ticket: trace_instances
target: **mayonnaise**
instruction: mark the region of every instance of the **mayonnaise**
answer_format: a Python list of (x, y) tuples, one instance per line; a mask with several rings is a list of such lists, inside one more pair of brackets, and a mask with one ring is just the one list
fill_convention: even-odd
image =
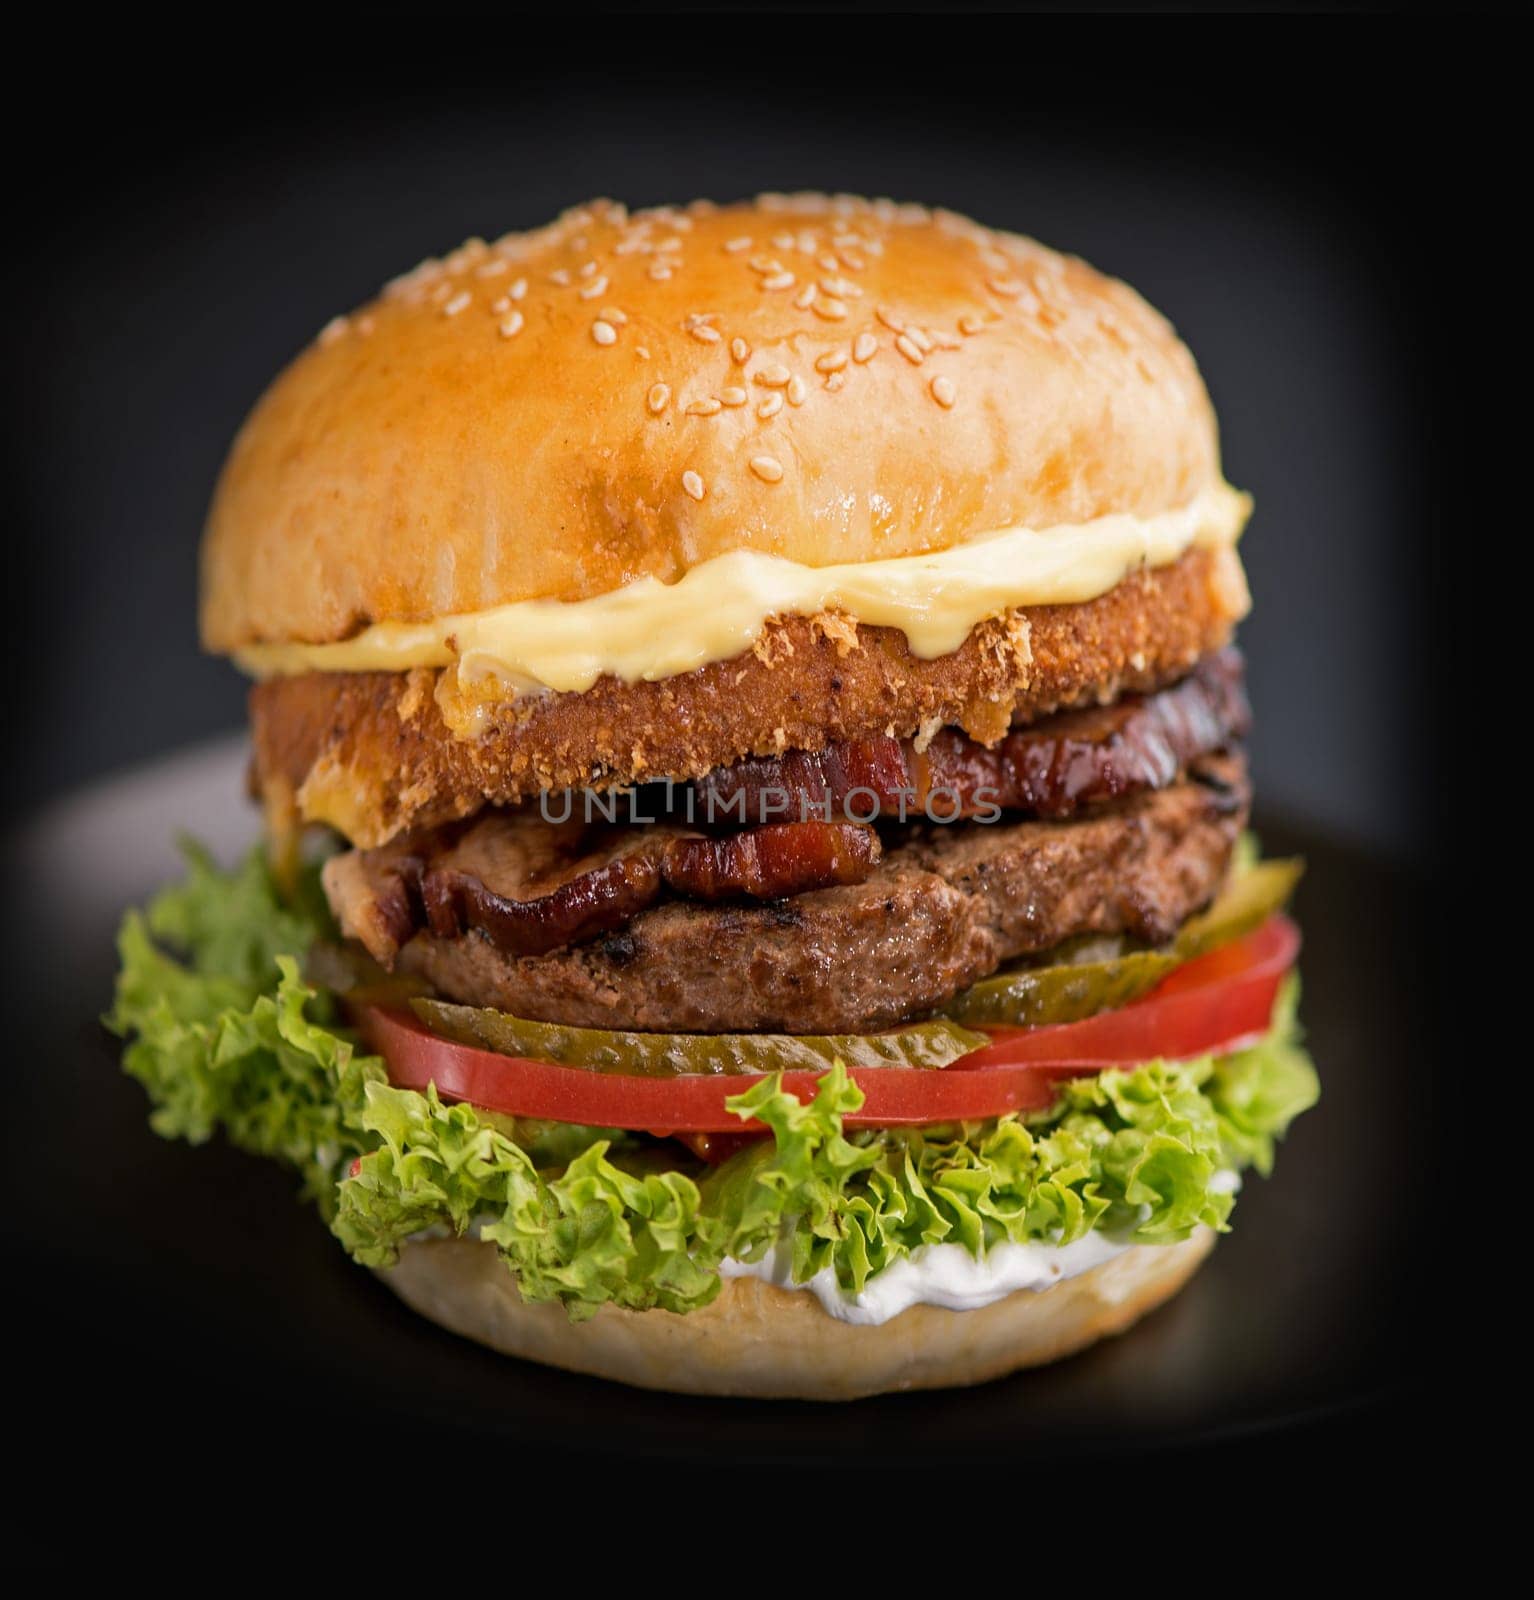
[[(1113, 1260), (1135, 1246), (1127, 1234), (1094, 1230), (1066, 1245), (1045, 1241), (996, 1244), (980, 1259), (959, 1244), (945, 1243), (923, 1246), (868, 1278), (861, 1293), (852, 1294), (840, 1287), (833, 1267), (827, 1267), (803, 1283), (793, 1282), (791, 1249), (779, 1243), (754, 1263), (725, 1258), (717, 1269), (723, 1278), (753, 1277), (783, 1290), (810, 1292), (830, 1316), (853, 1325), (874, 1326), (888, 1321), (915, 1305), (930, 1305), (956, 1311), (978, 1310), (1020, 1290), (1042, 1291)], [(1231, 1169), (1213, 1173), (1208, 1186), (1211, 1193), (1234, 1193), (1241, 1189), (1240, 1175)], [(451, 1238), (454, 1232), (444, 1225), (434, 1225), (408, 1236), (406, 1243)], [(476, 1218), (467, 1233), (476, 1239), (487, 1218)], [(1140, 1208), (1140, 1220), (1150, 1213), (1147, 1206)]]
[(1016, 607), (1088, 601), (1106, 592), (1136, 568), (1167, 566), (1193, 547), (1233, 546), (1250, 512), (1250, 499), (1222, 482), (1178, 509), (1146, 517), (1117, 513), (1079, 524), (999, 529), (938, 552), (885, 560), (814, 567), (753, 551), (735, 551), (706, 560), (669, 585), (649, 576), (610, 593), (579, 601), (529, 600), (423, 623), (379, 622), (344, 642), (258, 645), (236, 653), (239, 665), (259, 677), (314, 671), (355, 672), (455, 666), (461, 690), (500, 698), (529, 691), (585, 692), (603, 675), (629, 683), (658, 680), (738, 656), (755, 644), (772, 617), (837, 614), (859, 624), (900, 629), (916, 657), (931, 659), (956, 651), (976, 625)]
[(791, 1281), (789, 1252), (774, 1246), (760, 1262), (747, 1263), (726, 1259), (719, 1266), (723, 1277), (756, 1277), (779, 1288), (812, 1293), (825, 1311), (838, 1320), (859, 1325), (879, 1325), (920, 1303), (960, 1311), (975, 1310), (991, 1304), (1018, 1290), (1041, 1290), (1110, 1261), (1132, 1247), (1127, 1240), (1094, 1231), (1067, 1245), (1000, 1243), (981, 1258), (973, 1257), (961, 1244), (943, 1243), (921, 1247), (909, 1256), (898, 1259), (868, 1280), (860, 1294), (850, 1294), (838, 1284), (834, 1268), (827, 1267), (802, 1284)]
[[(778, 1244), (754, 1264), (726, 1258), (720, 1266), (721, 1277), (754, 1277), (785, 1290), (810, 1292), (831, 1317), (858, 1325), (880, 1325), (919, 1303), (959, 1311), (980, 1309), (1021, 1290), (1040, 1291), (1113, 1260), (1134, 1246), (1129, 1237), (1095, 1230), (1066, 1245), (1043, 1241), (1022, 1244), (1006, 1242), (993, 1246), (982, 1259), (974, 1257), (962, 1245), (950, 1243), (923, 1246), (869, 1278), (860, 1294), (851, 1294), (839, 1285), (834, 1269), (827, 1267), (802, 1284), (791, 1280), (791, 1251)], [(1210, 1179), (1210, 1192), (1234, 1193), (1241, 1187), (1238, 1173), (1220, 1170)]]

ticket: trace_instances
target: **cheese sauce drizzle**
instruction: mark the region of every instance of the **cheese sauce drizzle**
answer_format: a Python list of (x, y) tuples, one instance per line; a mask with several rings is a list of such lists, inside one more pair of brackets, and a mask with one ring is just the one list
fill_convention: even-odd
[(1221, 482), (1181, 508), (1147, 517), (1119, 514), (1040, 530), (1018, 527), (991, 532), (942, 551), (879, 561), (812, 567), (758, 552), (736, 551), (704, 561), (671, 585), (649, 576), (610, 593), (579, 601), (529, 600), (425, 623), (377, 622), (350, 639), (333, 643), (256, 645), (235, 653), (240, 666), (257, 677), (311, 672), (401, 671), (455, 666), (460, 687), (503, 695), (540, 691), (585, 692), (603, 675), (629, 683), (658, 680), (736, 657), (755, 645), (772, 617), (837, 612), (861, 625), (898, 628), (918, 658), (931, 659), (956, 651), (977, 624), (1017, 607), (1084, 602), (1105, 594), (1136, 568), (1167, 566), (1193, 547), (1228, 548), (1236, 542), (1250, 512), (1250, 498)]

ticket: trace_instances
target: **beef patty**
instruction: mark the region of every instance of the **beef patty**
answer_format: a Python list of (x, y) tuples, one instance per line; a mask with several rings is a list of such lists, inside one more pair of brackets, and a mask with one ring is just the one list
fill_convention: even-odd
[(540, 955), (509, 956), (479, 930), (448, 938), (418, 933), (400, 950), (396, 964), (454, 999), (571, 1025), (663, 1031), (784, 1031), (806, 1033), (871, 1031), (930, 1010), (1012, 958), (1048, 949), (1074, 935), (1122, 933), (1159, 943), (1215, 895), (1249, 806), (1249, 785), (1240, 754), (1200, 758), (1178, 783), (1074, 820), (908, 827), (861, 883), (807, 892), (766, 905), (670, 902), (645, 911), (616, 933)]

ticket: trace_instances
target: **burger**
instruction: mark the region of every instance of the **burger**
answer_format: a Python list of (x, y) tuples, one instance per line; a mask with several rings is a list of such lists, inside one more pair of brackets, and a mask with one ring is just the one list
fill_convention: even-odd
[(666, 1391), (830, 1399), (987, 1380), (1117, 1334), (1184, 1286), (1229, 1224), (1238, 1188), (1318, 1091), (1295, 1026), (1297, 931), (1284, 912), (1300, 863), (1262, 860), (1248, 834), (1247, 704), (1233, 630), (1250, 603), (1235, 545), (1251, 507), (1223, 478), (1211, 404), (1188, 350), (1136, 293), (1076, 260), (945, 211), (837, 196), (764, 196), (751, 203), (633, 211), (596, 201), (546, 226), (430, 259), (324, 330), (257, 403), (221, 473), (202, 544), (201, 637), (250, 675), (251, 785), (266, 838), (232, 869), (190, 846), (187, 878), (124, 920), (112, 1025), (163, 1135), (230, 1141), (288, 1164), (344, 1249), (430, 1319), (511, 1355)]

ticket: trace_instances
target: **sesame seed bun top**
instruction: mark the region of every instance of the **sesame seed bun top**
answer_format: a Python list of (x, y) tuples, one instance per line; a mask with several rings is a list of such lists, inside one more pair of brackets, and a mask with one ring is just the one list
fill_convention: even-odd
[(202, 632), (209, 649), (342, 639), (377, 620), (419, 621), (532, 598), (586, 599), (650, 574), (668, 582), (707, 558), (738, 548), (769, 552), (816, 566), (941, 550), (992, 528), (1073, 524), (1114, 512), (1153, 513), (1183, 505), (1220, 479), (1215, 420), (1193, 360), (1165, 321), (1128, 288), (1076, 260), (948, 213), (841, 197), (767, 195), (752, 203), (635, 213), (597, 201), (536, 232), (469, 244), (392, 282), (374, 303), (329, 325), (268, 389), (237, 438), (215, 494), (203, 545)]

